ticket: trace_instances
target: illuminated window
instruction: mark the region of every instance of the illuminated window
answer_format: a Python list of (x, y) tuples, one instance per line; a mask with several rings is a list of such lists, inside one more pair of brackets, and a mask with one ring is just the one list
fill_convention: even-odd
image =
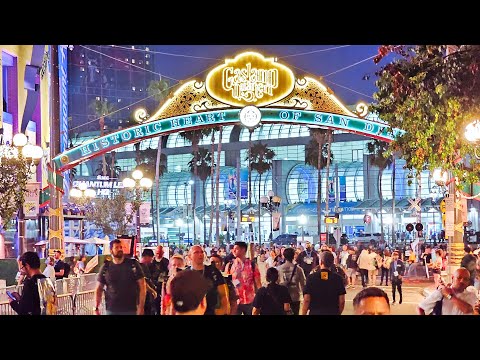
[(149, 51), (149, 47), (146, 47), (145, 50), (148, 51)]
[(127, 58), (125, 58), (125, 61), (128, 62), (130, 60)]
[(150, 54), (146, 54), (145, 57), (146, 58), (150, 58)]
[(135, 59), (132, 58), (132, 64), (135, 64)]
[(149, 65), (149, 61), (144, 62), (147, 64), (145, 65)]
[(132, 87), (132, 91), (135, 91), (135, 87), (133, 85)]

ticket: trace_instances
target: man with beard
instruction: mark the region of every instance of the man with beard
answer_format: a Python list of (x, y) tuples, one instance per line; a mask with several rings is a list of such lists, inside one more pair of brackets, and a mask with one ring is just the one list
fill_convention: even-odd
[(299, 254), (297, 258), (297, 262), (298, 264), (304, 271), (305, 276), (309, 277), (308, 276), (312, 270), (313, 269), (318, 265), (319, 265), (319, 261), (317, 253), (312, 249), (312, 247), (311, 243), (307, 241), (306, 244), (306, 249)]
[(160, 315), (161, 313), (161, 298), (163, 283), (168, 280), (169, 268), (169, 260), (164, 257), (164, 251), (163, 246), (159, 245), (155, 251), (155, 257), (152, 262), (152, 272), (151, 277), (154, 284), (157, 295), (154, 300), (153, 305), (155, 314)]
[(146, 295), (146, 286), (144, 274), (138, 261), (124, 257), (124, 255), (121, 241), (117, 239), (110, 242), (110, 250), (113, 257), (111, 262), (105, 262), (100, 271), (97, 278), (96, 297), (96, 305), (94, 309), (95, 313), (99, 316), (100, 312), (99, 308), (102, 298), (102, 294), (105, 288), (106, 311), (107, 315), (143, 315)]

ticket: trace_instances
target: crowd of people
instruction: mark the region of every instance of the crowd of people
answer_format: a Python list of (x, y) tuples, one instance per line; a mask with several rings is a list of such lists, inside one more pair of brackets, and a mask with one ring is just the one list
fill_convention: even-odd
[[(111, 261), (106, 261), (98, 272), (94, 312), (101, 314), (102, 297), (105, 296), (105, 313), (119, 315), (191, 315), (195, 314), (220, 315), (338, 315), (344, 312), (346, 289), (353, 289), (360, 284), (364, 288), (353, 298), (354, 314), (390, 314), (390, 305), (403, 304), (402, 284), (405, 277), (416, 275), (418, 265), (433, 273), (435, 289), (418, 307), (419, 314), (472, 314), (477, 311), (477, 292), (473, 284), (478, 288), (477, 271), (480, 267), (480, 262), (468, 247), (462, 262), (462, 267), (455, 272), (451, 283), (445, 283), (441, 275), (445, 267), (446, 252), (441, 248), (434, 249), (435, 258), (429, 245), (408, 250), (396, 249), (344, 245), (338, 250), (325, 244), (314, 247), (308, 242), (303, 246), (261, 246), (238, 241), (232, 246), (219, 248), (202, 245), (194, 245), (186, 249), (175, 248), (170, 250), (171, 257), (167, 260), (163, 247), (159, 245), (155, 250), (145, 249), (138, 259), (125, 257), (120, 240), (113, 240), (110, 245)], [(65, 277), (60, 258), (60, 253), (53, 258), (47, 259), (47, 267), (41, 277)], [(28, 281), (39, 275), (35, 268), (38, 264), (30, 259), (35, 253), (26, 253), (20, 260), (24, 268), (32, 268)], [(391, 283), (391, 303), (387, 293), (376, 286)], [(21, 298), (11, 301), (22, 303)], [(357, 285), (357, 274), (361, 276)]]

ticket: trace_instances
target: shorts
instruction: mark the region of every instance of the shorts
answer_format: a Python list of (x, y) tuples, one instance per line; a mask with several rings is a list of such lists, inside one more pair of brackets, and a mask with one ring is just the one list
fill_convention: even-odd
[(348, 268), (346, 271), (347, 277), (351, 277), (355, 275), (356, 275), (356, 270), (352, 268)]

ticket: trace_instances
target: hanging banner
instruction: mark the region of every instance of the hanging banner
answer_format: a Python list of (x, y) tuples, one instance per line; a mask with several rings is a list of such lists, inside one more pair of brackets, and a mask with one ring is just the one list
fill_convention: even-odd
[[(125, 221), (127, 226), (133, 226), (133, 222), (135, 217), (134, 214), (132, 203), (128, 202), (125, 205), (125, 212), (126, 216)], [(128, 219), (129, 215), (133, 215), (133, 216), (131, 220), (132, 221), (128, 221)]]
[(339, 176), (339, 182), (340, 202), (344, 202), (347, 201), (346, 192), (346, 177), (344, 176)]
[(151, 203), (149, 202), (142, 202), (139, 209), (140, 213), (140, 224), (150, 224), (150, 217)]
[(273, 227), (273, 231), (279, 231), (280, 229), (280, 223), (281, 213), (279, 212), (273, 212), (272, 215)]
[(23, 206), (23, 210), (26, 218), (36, 218), (39, 213), (39, 205), (40, 189), (40, 185), (39, 181), (34, 183), (27, 183), (26, 186), (25, 198)]
[[(227, 198), (235, 200), (237, 199), (238, 183), (236, 175), (236, 170), (232, 170), (228, 175), (228, 190)], [(248, 199), (248, 169), (240, 169), (240, 191), (241, 199)]]
[(334, 178), (330, 177), (329, 176), (328, 189), (328, 201), (330, 202), (334, 202), (335, 200), (335, 182)]

